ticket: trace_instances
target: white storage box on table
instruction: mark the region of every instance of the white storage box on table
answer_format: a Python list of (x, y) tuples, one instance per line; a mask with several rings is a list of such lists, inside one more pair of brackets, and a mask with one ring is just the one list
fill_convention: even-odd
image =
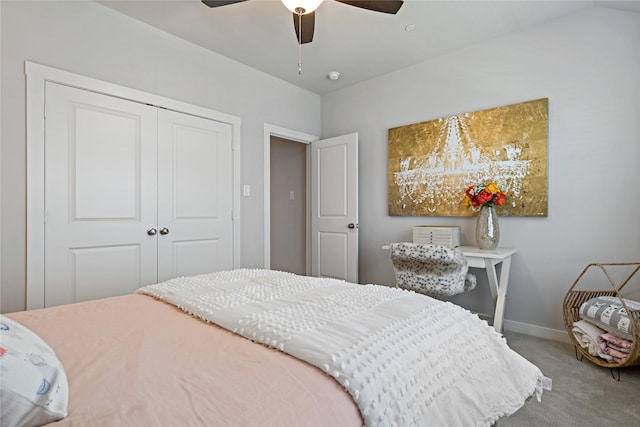
[(460, 239), (461, 231), (459, 226), (413, 226), (413, 243), (443, 245), (451, 247), (457, 247), (461, 245)]

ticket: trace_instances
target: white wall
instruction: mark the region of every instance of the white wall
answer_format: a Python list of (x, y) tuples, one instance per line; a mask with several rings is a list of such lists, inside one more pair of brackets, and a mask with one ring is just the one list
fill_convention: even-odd
[[(563, 330), (561, 307), (564, 295), (587, 262), (640, 261), (640, 188), (640, 14), (599, 8), (592, 8), (553, 22), (472, 46), (460, 51), (323, 96), (322, 101), (322, 138), (357, 131), (360, 139), (360, 278), (362, 283), (394, 284), (393, 269), (387, 252), (380, 249), (383, 244), (411, 239), (411, 226), (424, 224), (461, 225), (467, 242), (474, 244), (475, 218), (394, 217), (387, 216), (387, 132), (389, 128), (447, 116), (547, 97), (549, 102), (549, 215), (545, 218), (500, 217), (501, 245), (519, 249), (513, 260), (505, 317), (509, 329), (527, 329), (521, 323), (539, 326), (537, 333), (557, 335), (553, 330)], [(482, 282), (479, 290), (459, 297), (457, 301), (471, 309), (484, 311), (492, 306)]]
[(310, 134), (320, 134), (320, 97), (270, 76), (157, 30), (94, 2), (76, 1), (13, 2), (4, 0), (0, 3), (1, 103), (1, 214), (1, 312), (8, 312), (25, 309), (26, 186), (25, 86), (24, 60), (34, 62), (238, 116), (242, 119), (241, 133), (242, 183), (251, 185), (251, 197), (241, 197), (242, 248), (241, 263), (247, 267), (261, 267), (263, 263), (263, 156), (264, 122)]

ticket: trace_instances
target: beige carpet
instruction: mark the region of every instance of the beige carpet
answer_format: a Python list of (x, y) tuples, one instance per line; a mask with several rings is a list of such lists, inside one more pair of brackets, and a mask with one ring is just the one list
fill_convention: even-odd
[(570, 344), (536, 338), (506, 331), (505, 336), (510, 347), (538, 366), (546, 376), (553, 379), (553, 390), (544, 392), (541, 403), (534, 398), (529, 399), (521, 409), (509, 418), (500, 420), (499, 427), (556, 427), (605, 427), (609, 426), (624, 427), (640, 427), (640, 366), (620, 369), (620, 381), (616, 381), (612, 378), (609, 369), (600, 367), (584, 359), (580, 361), (576, 359), (574, 347)]

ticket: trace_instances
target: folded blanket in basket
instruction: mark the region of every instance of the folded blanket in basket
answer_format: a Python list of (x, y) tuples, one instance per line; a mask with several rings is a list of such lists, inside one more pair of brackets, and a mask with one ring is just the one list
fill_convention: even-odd
[(613, 361), (613, 357), (603, 351), (603, 349), (598, 341), (598, 338), (604, 331), (585, 320), (579, 320), (581, 321), (574, 322), (572, 328), (572, 332), (577, 341), (583, 348), (587, 349), (590, 355), (600, 357), (608, 361)]
[(610, 333), (605, 333), (601, 335), (602, 339), (606, 342), (608, 346), (624, 353), (630, 353), (633, 345), (632, 341), (622, 338)]
[[(591, 299), (583, 303), (579, 310), (581, 319), (587, 320), (601, 328), (620, 337), (631, 340), (633, 339), (632, 332), (632, 327), (630, 318), (619, 298), (612, 296), (599, 296)], [(624, 299), (624, 302), (629, 310), (640, 310), (640, 302)]]
[(630, 354), (633, 343), (632, 341), (626, 340), (609, 333), (604, 333), (598, 336), (598, 342), (604, 353), (612, 356), (614, 362), (619, 363), (626, 361)]
[(609, 346), (609, 345), (605, 339), (603, 339), (603, 335), (598, 336), (598, 343), (603, 352), (608, 355), (612, 357), (614, 363), (621, 363), (625, 361), (629, 357), (629, 353), (625, 353), (615, 349)]

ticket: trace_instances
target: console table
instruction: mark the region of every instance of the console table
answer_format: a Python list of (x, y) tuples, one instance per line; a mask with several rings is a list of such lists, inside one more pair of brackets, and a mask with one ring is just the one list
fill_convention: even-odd
[[(512, 255), (516, 253), (518, 249), (510, 248), (497, 248), (494, 250), (483, 250), (473, 246), (461, 246), (457, 248), (464, 254), (468, 261), (469, 267), (484, 269), (486, 271), (488, 282), (494, 305), (493, 326), (497, 332), (501, 332), (503, 326), (504, 310), (509, 278), (511, 259)], [(496, 266), (502, 262), (500, 275), (498, 277)], [(383, 246), (383, 249), (389, 249), (389, 246)]]

